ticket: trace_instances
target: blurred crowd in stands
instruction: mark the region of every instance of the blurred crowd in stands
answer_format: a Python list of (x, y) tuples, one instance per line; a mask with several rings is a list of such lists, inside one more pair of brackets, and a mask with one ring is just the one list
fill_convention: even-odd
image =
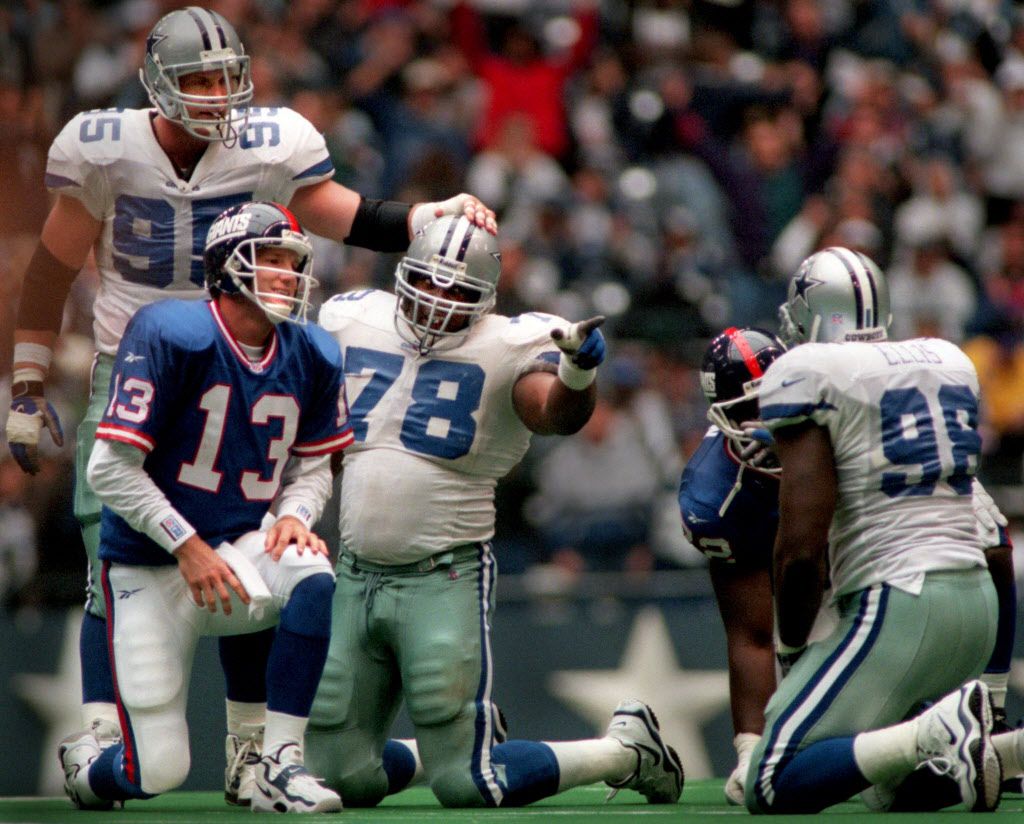
[[(1008, 491), (1021, 486), (1024, 451), (1024, 8), (1006, 0), (298, 0), (225, 0), (207, 3), (236, 24), (253, 59), (256, 105), (295, 107), (325, 134), (339, 180), (367, 196), (420, 202), (470, 190), (498, 211), (504, 262), (497, 310), (510, 315), (536, 309), (575, 319), (605, 313), (612, 346), (596, 414), (580, 436), (556, 444), (542, 438), (499, 490), (498, 556), (505, 570), (621, 570), (640, 575), (653, 567), (700, 563), (683, 541), (674, 502), (679, 471), (707, 427), (696, 370), (707, 339), (728, 324), (776, 328), (776, 309), (799, 260), (818, 248), (838, 243), (870, 254), (891, 276), (895, 337), (934, 334), (959, 342), (978, 365), (984, 394), (984, 480)], [(180, 5), (159, 0), (0, 0), (0, 377), (8, 370), (17, 287), (49, 205), (42, 181), (48, 144), (66, 121), (81, 109), (148, 106), (137, 76), (148, 30), (161, 14)], [(96, 276), (85, 270), (69, 303), (49, 393), (58, 403), (70, 437), (37, 477), (23, 476), (4, 451), (0, 459), (0, 597), (13, 603), (79, 603), (85, 564), (69, 503), (74, 424), (84, 407), (91, 348), (90, 306)], [(395, 258), (321, 242), (316, 264), (324, 295), (368, 284), (390, 289)]]

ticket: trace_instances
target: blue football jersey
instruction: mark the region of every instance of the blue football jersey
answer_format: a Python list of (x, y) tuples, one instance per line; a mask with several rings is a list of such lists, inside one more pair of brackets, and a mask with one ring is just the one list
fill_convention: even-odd
[[(283, 471), (289, 456), (306, 457), (339, 451), (352, 442), (339, 348), (333, 338), (319, 327), (279, 323), (260, 362), (250, 362), (226, 328), (215, 303), (165, 300), (141, 308), (132, 319), (118, 348), (109, 391), (110, 400), (96, 437), (132, 444), (146, 453), (144, 469), (184, 518), (213, 546), (258, 528), (280, 486)], [(103, 507), (100, 558), (131, 564), (174, 564), (176, 559), (145, 535), (133, 529), (120, 516)], [(173, 522), (164, 525), (171, 537), (180, 526)]]
[[(735, 489), (741, 466), (738, 460), (729, 450), (729, 443), (720, 430), (712, 426), (686, 466), (681, 478), (679, 500), (684, 529), (690, 542), (712, 561), (748, 566), (769, 567), (778, 523), (778, 497), (779, 485), (776, 476), (748, 467), (744, 468), (739, 489)], [(728, 500), (728, 505), (722, 513), (723, 504)]]

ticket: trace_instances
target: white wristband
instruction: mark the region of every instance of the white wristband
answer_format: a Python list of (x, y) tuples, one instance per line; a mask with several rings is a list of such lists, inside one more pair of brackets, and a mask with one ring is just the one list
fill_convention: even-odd
[(277, 516), (277, 520), (287, 515), (295, 518), (301, 521), (307, 528), (311, 527), (314, 520), (314, 511), (309, 505), (301, 501), (286, 501), (281, 503)]
[(597, 368), (582, 369), (572, 363), (564, 352), (559, 358), (558, 371), (558, 377), (565, 386), (575, 391), (581, 391), (586, 389), (595, 381)]
[(46, 376), (46, 372), (38, 367), (20, 367), (12, 371), (12, 385), (22, 382), (30, 383), (32, 382), (43, 383)]
[(37, 381), (42, 382), (45, 378), (53, 358), (53, 350), (49, 347), (41, 344), (26, 342), (19, 342), (14, 345), (13, 356), (13, 362), (15, 366), (12, 376), (12, 383), (20, 381)]

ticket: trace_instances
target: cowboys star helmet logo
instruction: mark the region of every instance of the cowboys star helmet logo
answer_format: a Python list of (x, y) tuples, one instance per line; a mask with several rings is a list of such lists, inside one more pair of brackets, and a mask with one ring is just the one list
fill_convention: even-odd
[(146, 43), (146, 50), (147, 54), (152, 54), (155, 47), (161, 42), (167, 38), (167, 34), (151, 32), (147, 38)]
[(806, 295), (808, 291), (816, 286), (823, 285), (825, 281), (810, 276), (810, 266), (805, 265), (799, 273), (794, 283), (794, 298), (798, 298), (803, 301), (804, 305), (810, 307)]

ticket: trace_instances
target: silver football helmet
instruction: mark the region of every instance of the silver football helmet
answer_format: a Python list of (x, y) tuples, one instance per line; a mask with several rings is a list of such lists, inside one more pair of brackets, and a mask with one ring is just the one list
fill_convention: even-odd
[(463, 216), (444, 216), (427, 224), (416, 234), (396, 269), (396, 289), (395, 326), (401, 337), (418, 348), (422, 355), (434, 349), (452, 349), (463, 342), (471, 326), (494, 306), (501, 267), (501, 259), (497, 238)]
[[(233, 144), (247, 123), (253, 92), (249, 58), (234, 27), (221, 14), (194, 6), (166, 13), (154, 26), (146, 40), (146, 52), (140, 78), (153, 104), (165, 118), (178, 124), (192, 135), (203, 140)], [(211, 96), (184, 93), (181, 89), (181, 78), (187, 74), (222, 71), (226, 94)], [(203, 116), (196, 116), (188, 107), (203, 108)], [(220, 111), (219, 116), (210, 117), (210, 110)]]
[(787, 301), (779, 309), (782, 339), (789, 346), (807, 342), (877, 341), (886, 339), (891, 319), (889, 289), (884, 275), (876, 264), (864, 254), (841, 247), (829, 247), (805, 259), (789, 284)]

